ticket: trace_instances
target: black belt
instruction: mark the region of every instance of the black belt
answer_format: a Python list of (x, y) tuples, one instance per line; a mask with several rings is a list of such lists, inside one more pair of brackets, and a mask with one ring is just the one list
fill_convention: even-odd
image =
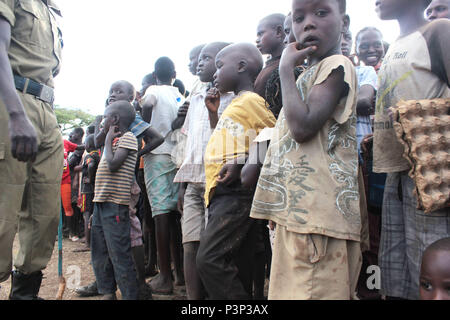
[(16, 89), (24, 93), (32, 95), (41, 100), (48, 103), (53, 104), (54, 100), (54, 89), (48, 86), (39, 83), (31, 79), (25, 78), (20, 76), (14, 75), (14, 78)]

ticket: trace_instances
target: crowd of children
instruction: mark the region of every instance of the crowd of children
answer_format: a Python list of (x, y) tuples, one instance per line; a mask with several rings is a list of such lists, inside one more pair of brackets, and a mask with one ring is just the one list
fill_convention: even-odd
[[(411, 165), (403, 157), (403, 148), (396, 138), (388, 109), (401, 100), (450, 98), (449, 0), (378, 0), (375, 4), (381, 20), (399, 20), (401, 35), (390, 46), (376, 27), (367, 27), (358, 32), (353, 42), (345, 0), (293, 0), (289, 15), (275, 14), (262, 18), (256, 26), (256, 44), (215, 42), (196, 46), (189, 55), (189, 70), (198, 77), (188, 93), (176, 75), (175, 65), (167, 56), (156, 60), (154, 72), (143, 78), (142, 89), (138, 92), (127, 80), (112, 83), (104, 113), (89, 127), (82, 145), (83, 129), (76, 128), (65, 143), (65, 169), (61, 192), (66, 224), (73, 242), (84, 233), (84, 250), (90, 250), (95, 282), (76, 290), (80, 296), (103, 295), (103, 299), (115, 299), (118, 286), (124, 299), (151, 299), (152, 294), (172, 294), (174, 286), (185, 285), (188, 300), (264, 299), (267, 282), (269, 299), (449, 299), (450, 253), (450, 210), (448, 206), (428, 214), (418, 209), (414, 191), (415, 182), (407, 175)], [(380, 266), (381, 288), (369, 287), (367, 269), (371, 266)], [(74, 215), (83, 217), (76, 225)], [(264, 64), (263, 55), (270, 57)], [(78, 150), (74, 157), (67, 156)]]

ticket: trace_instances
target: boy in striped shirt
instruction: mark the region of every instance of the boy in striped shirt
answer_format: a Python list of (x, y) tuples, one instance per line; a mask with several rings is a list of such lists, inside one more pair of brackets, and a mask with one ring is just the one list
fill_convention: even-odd
[(129, 102), (121, 101), (112, 103), (105, 111), (105, 118), (104, 131), (106, 132), (105, 147), (97, 172), (95, 186), (94, 208), (91, 235), (91, 248), (92, 262), (99, 293), (104, 295), (104, 300), (115, 300), (116, 284), (120, 289), (123, 300), (136, 300), (138, 296), (138, 283), (131, 253), (130, 224), (129, 207), (131, 190), (138, 149), (137, 139), (128, 129), (135, 119), (135, 110)]

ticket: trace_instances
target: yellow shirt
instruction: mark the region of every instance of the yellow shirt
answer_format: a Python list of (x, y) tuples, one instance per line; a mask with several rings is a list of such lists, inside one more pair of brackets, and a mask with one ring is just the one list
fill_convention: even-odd
[(205, 154), (205, 171), (206, 177), (205, 200), (205, 204), (208, 208), (214, 189), (217, 185), (217, 180), (220, 172), (225, 163), (244, 155), (248, 155), (249, 147), (252, 142), (263, 129), (267, 127), (274, 127), (276, 120), (273, 115), (266, 106), (264, 99), (255, 93), (251, 92), (242, 92), (233, 100), (221, 116), (217, 125), (209, 141)]
[(14, 74), (31, 79), (40, 83), (53, 87), (53, 78), (58, 74), (60, 67), (62, 43), (62, 33), (56, 19), (61, 13), (55, 4), (50, 0), (45, 1), (39, 0), (0, 0), (0, 16), (4, 18), (11, 26), (11, 41), (8, 53), (12, 69)]

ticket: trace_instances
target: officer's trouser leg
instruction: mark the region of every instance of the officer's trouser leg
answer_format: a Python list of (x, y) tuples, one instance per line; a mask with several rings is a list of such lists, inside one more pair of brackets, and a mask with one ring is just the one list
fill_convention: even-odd
[[(10, 254), (16, 228), (19, 235), (20, 248), (14, 263), (15, 268), (23, 273), (28, 274), (45, 269), (53, 251), (57, 231), (60, 208), (60, 186), (63, 167), (63, 148), (62, 139), (56, 119), (50, 106), (39, 101), (28, 95), (20, 95), (26, 107), (27, 113), (37, 132), (39, 149), (35, 163), (27, 163), (21, 170), (25, 177), (23, 184), (19, 184), (14, 193), (10, 190), (12, 203), (2, 192), (0, 208), (4, 211), (8, 211), (5, 227), (0, 227), (0, 244), (2, 255), (8, 256), (4, 263), (1, 257), (0, 279), (6, 280), (11, 270)], [(7, 158), (4, 165), (15, 162), (14, 166), (20, 166), (16, 160), (10, 158), (9, 142), (5, 142)], [(0, 176), (6, 171), (0, 165)], [(10, 186), (1, 184), (0, 191)], [(9, 172), (5, 175), (20, 174), (16, 172)], [(20, 211), (16, 209), (18, 202)], [(4, 224), (0, 221), (0, 226)]]

